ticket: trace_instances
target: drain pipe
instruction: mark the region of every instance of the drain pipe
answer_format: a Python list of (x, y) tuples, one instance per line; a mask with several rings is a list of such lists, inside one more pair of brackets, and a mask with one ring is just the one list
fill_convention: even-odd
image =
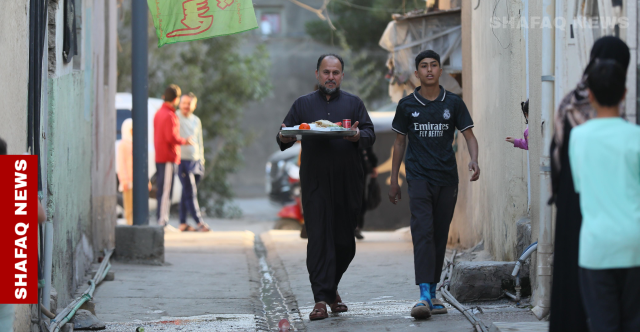
[(537, 241), (528, 247), (523, 253), (517, 262), (511, 275), (516, 278), (515, 287), (516, 292), (515, 295), (507, 291), (504, 291), (504, 294), (515, 301), (518, 305), (520, 304), (521, 296), (520, 273), (521, 266), (532, 253), (537, 250)]
[(437, 287), (444, 299), (464, 315), (467, 319), (473, 326), (476, 332), (488, 332), (487, 328), (481, 320), (477, 319), (473, 313), (467, 308), (458, 302), (455, 298), (449, 291), (449, 280), (452, 275), (452, 271), (456, 256), (457, 250), (454, 250), (450, 262), (445, 258), (443, 273)]
[[(541, 112), (542, 148), (540, 160), (540, 196), (539, 231), (537, 253), (537, 304), (532, 310), (538, 319), (542, 319), (548, 315), (550, 309), (551, 291), (552, 257), (553, 252), (551, 207), (546, 203), (550, 195), (550, 159), (549, 150), (551, 142), (552, 118), (554, 105), (555, 41), (555, 29), (553, 25), (555, 21), (556, 7), (556, 0), (542, 0), (543, 23), (542, 28), (542, 58), (541, 68), (542, 72), (541, 83)], [(543, 24), (548, 21), (552, 24)]]
[(53, 232), (53, 226), (52, 222), (48, 221), (45, 223), (44, 246), (44, 271), (45, 284), (43, 290), (43, 294), (42, 305), (47, 311), (51, 310), (50, 305), (51, 301), (50, 298), (52, 279), (52, 266)]
[(92, 280), (89, 281), (90, 287), (78, 298), (72, 302), (59, 314), (55, 318), (51, 320), (51, 324), (49, 327), (49, 331), (54, 332), (59, 332), (62, 326), (63, 326), (71, 320), (79, 308), (86, 302), (91, 300), (96, 287), (106, 276), (111, 266), (109, 260), (114, 250), (105, 251), (105, 256), (98, 270)]

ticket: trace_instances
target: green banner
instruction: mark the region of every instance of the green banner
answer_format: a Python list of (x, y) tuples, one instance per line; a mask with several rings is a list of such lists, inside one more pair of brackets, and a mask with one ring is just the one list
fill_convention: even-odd
[(238, 33), (254, 29), (258, 27), (253, 7), (252, 0), (147, 0), (152, 16), (158, 38), (158, 46), (179, 42), (197, 40)]

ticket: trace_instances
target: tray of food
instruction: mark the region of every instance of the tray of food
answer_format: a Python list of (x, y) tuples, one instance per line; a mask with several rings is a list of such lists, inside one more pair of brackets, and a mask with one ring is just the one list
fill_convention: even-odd
[(313, 123), (303, 123), (299, 125), (291, 127), (285, 127), (281, 129), (281, 134), (284, 136), (325, 136), (338, 137), (355, 136), (358, 132), (349, 128), (344, 128), (342, 122), (335, 123), (325, 120), (319, 120)]

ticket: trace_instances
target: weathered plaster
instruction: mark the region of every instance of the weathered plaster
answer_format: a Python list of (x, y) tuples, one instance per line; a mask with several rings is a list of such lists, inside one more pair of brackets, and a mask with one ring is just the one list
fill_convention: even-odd
[(27, 138), (27, 113), (29, 60), (29, 22), (28, 18), (29, 4), (28, 0), (3, 1), (3, 9), (0, 13), (0, 43), (1, 47), (0, 54), (0, 89), (7, 98), (7, 102), (0, 110), (0, 133), (0, 137), (7, 142), (9, 154), (21, 154), (26, 152)]
[(67, 303), (76, 286), (73, 276), (84, 271), (76, 271), (80, 266), (73, 263), (79, 258), (76, 254), (76, 249), (84, 234), (91, 234), (91, 157), (92, 153), (91, 142), (91, 121), (87, 121), (83, 116), (85, 95), (92, 94), (91, 82), (84, 82), (84, 72), (74, 71), (70, 74), (49, 79), (49, 117), (48, 162), (47, 168), (49, 199), (48, 206), (49, 219), (54, 223), (53, 286), (59, 291), (59, 300), (62, 305)]
[[(463, 77), (471, 74), (471, 79), (466, 78), (463, 87), (466, 101), (470, 101), (471, 110), (475, 124), (474, 132), (477, 137), (480, 151), (479, 164), (482, 171), (479, 181), (469, 184), (468, 151), (461, 134), (458, 139), (459, 147), (458, 158), (460, 177), (460, 204), (457, 210), (450, 240), (468, 246), (478, 239), (476, 234), (482, 234), (486, 247), (496, 260), (515, 260), (516, 221), (527, 214), (527, 164), (526, 151), (515, 148), (504, 140), (508, 136), (521, 138), (526, 127), (519, 104), (526, 99), (525, 51), (523, 34), (520, 28), (492, 28), (489, 19), (494, 15), (498, 17), (508, 16), (518, 18), (522, 10), (522, 2), (518, 0), (509, 0), (497, 7), (490, 3), (481, 2), (477, 10), (472, 10), (470, 16), (466, 7), (462, 13), (471, 19), (462, 21), (471, 25), (462, 29), (466, 40), (471, 42), (471, 47), (464, 47), (465, 65), (471, 60), (471, 66), (464, 67)], [(470, 89), (474, 90), (471, 96), (466, 95)]]
[(91, 52), (93, 66), (96, 70), (93, 79), (95, 83), (95, 96), (90, 107), (93, 120), (92, 151), (93, 149), (91, 172), (93, 235), (92, 244), (95, 252), (113, 248), (115, 244), (116, 207), (115, 154), (114, 144), (116, 137), (115, 129), (116, 123), (115, 101), (116, 85), (116, 72), (115, 68), (117, 61), (116, 46), (117, 6), (115, 1), (94, 0), (93, 8), (99, 13), (102, 8), (104, 15), (96, 15), (92, 21), (93, 27), (91, 37), (94, 47)]

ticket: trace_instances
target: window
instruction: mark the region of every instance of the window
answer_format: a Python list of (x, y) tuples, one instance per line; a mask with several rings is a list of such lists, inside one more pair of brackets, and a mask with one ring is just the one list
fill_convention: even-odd
[(262, 35), (267, 36), (281, 33), (281, 17), (279, 13), (262, 13), (260, 16), (260, 21), (259, 25), (260, 29)]
[(75, 0), (65, 0), (63, 6), (64, 16), (63, 31), (63, 61), (66, 63), (70, 63), (73, 59), (73, 58), (77, 53), (78, 48), (77, 45), (77, 36), (76, 13)]

